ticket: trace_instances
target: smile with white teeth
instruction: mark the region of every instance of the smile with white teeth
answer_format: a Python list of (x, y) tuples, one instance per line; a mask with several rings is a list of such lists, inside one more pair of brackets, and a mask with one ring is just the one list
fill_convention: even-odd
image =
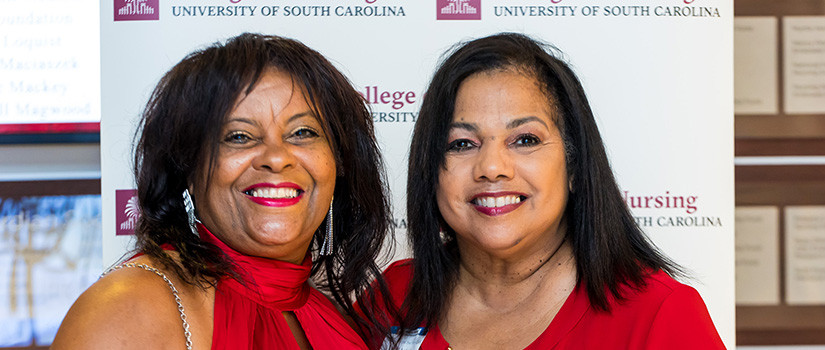
[(265, 198), (274, 199), (281, 199), (294, 198), (299, 195), (299, 190), (294, 188), (285, 188), (258, 188), (245, 192), (249, 195), (253, 197)]
[(479, 206), (492, 208), (501, 207), (512, 204), (519, 203), (522, 201), (522, 197), (517, 195), (507, 195), (509, 196), (491, 197), (480, 197), (473, 199), (472, 203)]

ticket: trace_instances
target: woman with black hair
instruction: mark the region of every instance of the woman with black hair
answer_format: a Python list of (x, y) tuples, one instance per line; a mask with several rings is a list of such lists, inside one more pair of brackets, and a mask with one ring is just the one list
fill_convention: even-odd
[(384, 274), (391, 291), (391, 299), (400, 309), (404, 319), (384, 341), (385, 346), (409, 349), (724, 349), (700, 295), (693, 289), (672, 279), (682, 271), (649, 242), (624, 203), (612, 173), (600, 135), (580, 82), (554, 49), (523, 35), (504, 33), (471, 41), (457, 47), (438, 68), (427, 90), (415, 128), (410, 151), (407, 197), (408, 231), (415, 258), (394, 263)]
[[(143, 115), (135, 159), (138, 199), (141, 214), (136, 231), (138, 256), (114, 268), (84, 293), (69, 311), (53, 343), (53, 349), (311, 349), (364, 349), (365, 343), (332, 303), (353, 315), (355, 325), (365, 336), (372, 332), (364, 318), (352, 312), (352, 300), (375, 288), (370, 283), (380, 271), (374, 263), (389, 227), (388, 203), (382, 175), (382, 163), (374, 137), (372, 122), (364, 101), (348, 80), (319, 53), (294, 40), (271, 36), (245, 34), (190, 54), (167, 73), (158, 84)], [(335, 300), (331, 301), (307, 282), (314, 275), (316, 287), (326, 291)]]

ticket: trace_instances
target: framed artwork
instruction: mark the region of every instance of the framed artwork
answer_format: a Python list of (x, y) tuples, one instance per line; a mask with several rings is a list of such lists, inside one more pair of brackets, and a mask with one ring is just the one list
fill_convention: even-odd
[(57, 181), (0, 182), (0, 318), (4, 321), (0, 331), (0, 348), (37, 349), (50, 345), (65, 314), (76, 298), (101, 275), (102, 269), (100, 184), (99, 180), (69, 180)]

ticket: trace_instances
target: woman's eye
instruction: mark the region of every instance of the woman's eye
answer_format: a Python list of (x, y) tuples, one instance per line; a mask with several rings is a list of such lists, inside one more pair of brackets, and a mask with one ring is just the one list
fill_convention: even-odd
[(293, 136), (298, 138), (301, 139), (318, 137), (319, 133), (313, 129), (307, 127), (303, 127), (293, 132)]
[(253, 139), (252, 138), (248, 133), (244, 132), (237, 131), (231, 133), (226, 136), (224, 141), (230, 143), (239, 144), (243, 144)]
[(539, 144), (541, 142), (539, 138), (534, 135), (530, 134), (522, 134), (524, 135), (520, 135), (515, 139), (514, 144), (517, 146), (531, 146)]
[(467, 139), (458, 139), (449, 143), (447, 149), (448, 152), (459, 152), (471, 149), (476, 145), (473, 142)]

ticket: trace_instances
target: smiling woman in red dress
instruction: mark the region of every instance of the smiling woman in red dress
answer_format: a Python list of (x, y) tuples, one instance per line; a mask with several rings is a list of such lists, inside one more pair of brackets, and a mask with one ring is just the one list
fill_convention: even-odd
[(611, 171), (599, 133), (581, 85), (568, 66), (553, 55), (554, 50), (520, 34), (500, 34), (464, 43), (449, 55), (436, 72), (424, 99), (411, 144), (408, 185), (408, 232), (414, 251), (414, 259), (394, 263), (384, 274), (392, 292), (388, 298), (401, 308), (404, 318), (387, 338), (374, 338), (372, 346), (384, 345), (410, 349), (724, 349), (700, 295), (692, 288), (676, 281), (670, 276), (681, 274), (679, 268), (655, 249), (640, 230), (623, 201)]
[[(87, 290), (69, 311), (51, 348), (57, 349), (365, 349), (365, 343), (332, 303), (351, 313), (352, 298), (370, 289), (372, 276), (380, 272), (374, 261), (388, 229), (389, 215), (371, 117), (362, 98), (345, 77), (322, 56), (297, 41), (273, 36), (245, 34), (189, 55), (162, 78), (144, 113), (135, 164), (141, 217), (137, 229), (137, 256), (118, 266)], [(307, 283), (314, 274), (316, 286), (328, 290), (333, 302)], [(356, 315), (354, 321), (360, 331), (369, 332), (366, 321)]]

